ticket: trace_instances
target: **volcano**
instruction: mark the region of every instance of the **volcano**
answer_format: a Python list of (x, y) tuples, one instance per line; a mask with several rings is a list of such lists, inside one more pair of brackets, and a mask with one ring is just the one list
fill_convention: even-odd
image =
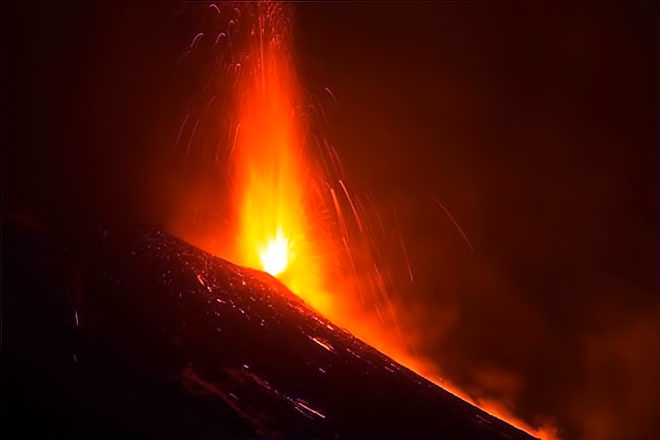
[(163, 231), (83, 226), (73, 234), (55, 234), (26, 219), (4, 219), (3, 224), (3, 394), (2, 429), (4, 438), (47, 436), (85, 437), (196, 438), (387, 438), (529, 439), (533, 437), (478, 409), (400, 365), (321, 316), (269, 274), (240, 267), (202, 251)]

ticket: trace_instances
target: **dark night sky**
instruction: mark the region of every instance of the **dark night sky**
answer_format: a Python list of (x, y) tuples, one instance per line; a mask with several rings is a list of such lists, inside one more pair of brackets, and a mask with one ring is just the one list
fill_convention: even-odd
[[(553, 420), (567, 438), (648, 439), (660, 436), (660, 372), (658, 272), (658, 7), (641, 2), (580, 5), (550, 2), (332, 2), (295, 4), (297, 54), (303, 79), (310, 91), (330, 87), (338, 102), (328, 108), (328, 136), (341, 155), (348, 179), (359, 190), (369, 191), (375, 206), (396, 206), (416, 277), (412, 290), (396, 300), (410, 309), (402, 319), (419, 351), (437, 362), (442, 372), (474, 394), (498, 397), (529, 421)], [(5, 14), (3, 54), (2, 191), (4, 212), (28, 209), (57, 224), (68, 224), (72, 215), (131, 223), (166, 224), (186, 191), (185, 174), (163, 150), (176, 137), (183, 110), (196, 86), (176, 61), (196, 29), (177, 21), (175, 4), (137, 6), (118, 1), (104, 6), (12, 2)], [(475, 247), (473, 254), (434, 200), (440, 199), (458, 220)]]

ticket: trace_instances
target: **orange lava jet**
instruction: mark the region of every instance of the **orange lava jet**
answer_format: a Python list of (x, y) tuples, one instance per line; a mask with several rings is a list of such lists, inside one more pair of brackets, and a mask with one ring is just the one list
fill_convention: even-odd
[(289, 18), (281, 4), (268, 2), (253, 5), (257, 25), (248, 42), (248, 53), (241, 65), (242, 73), (237, 86), (238, 127), (231, 159), (233, 176), (236, 237), (231, 259), (238, 264), (263, 270), (279, 278), (293, 291), (314, 307), (324, 311), (321, 264), (313, 244), (319, 242), (321, 237), (312, 235), (310, 214), (313, 208), (309, 189), (315, 174), (314, 167), (305, 150), (305, 129), (301, 126), (303, 102), (291, 56), (292, 36), (290, 31)]

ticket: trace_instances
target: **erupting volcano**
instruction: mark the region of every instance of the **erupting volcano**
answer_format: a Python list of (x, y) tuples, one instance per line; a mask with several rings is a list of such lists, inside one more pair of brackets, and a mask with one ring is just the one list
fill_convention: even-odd
[(214, 438), (533, 440), (610, 440), (660, 438), (660, 315), (658, 305), (657, 113), (660, 22), (654, 1), (593, 4), (545, 2), (198, 1), (168, 2), (7, 2), (2, 69), (1, 223), (0, 438)]
[[(385, 327), (393, 324), (396, 329), (396, 313), (387, 299), (388, 285), (375, 262), (367, 261), (368, 273), (358, 277), (354, 252), (358, 247), (367, 260), (373, 257), (372, 248), (356, 241), (348, 231), (350, 223), (357, 225), (358, 235), (370, 234), (363, 226), (362, 213), (354, 201), (336, 166), (322, 166), (327, 163), (337, 163), (336, 153), (330, 149), (311, 148), (315, 137), (310, 131), (308, 104), (296, 73), (293, 52), (292, 6), (279, 2), (263, 1), (254, 3), (210, 5), (210, 9), (219, 15), (228, 12), (231, 17), (227, 31), (219, 33), (214, 42), (225, 41), (231, 53), (229, 65), (217, 81), (233, 81), (229, 118), (235, 127), (228, 154), (230, 181), (229, 189), (232, 211), (229, 229), (220, 233), (232, 235), (231, 245), (223, 249), (197, 242), (200, 246), (239, 265), (262, 270), (276, 277), (316, 310), (360, 337), (384, 353), (471, 403), (476, 404), (468, 396), (434, 375), (427, 362), (412, 355), (403, 339)], [(511, 416), (501, 406), (489, 404), (487, 410), (530, 432), (535, 431)], [(355, 313), (355, 309), (364, 309), (359, 296), (372, 296), (382, 303), (370, 311)], [(402, 261), (407, 260), (403, 244)], [(379, 320), (367, 315), (381, 314)], [(320, 154), (333, 157), (316, 157)]]

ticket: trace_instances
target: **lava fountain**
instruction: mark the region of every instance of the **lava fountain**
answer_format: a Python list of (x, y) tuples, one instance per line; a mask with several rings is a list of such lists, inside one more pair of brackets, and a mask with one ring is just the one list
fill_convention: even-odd
[(322, 263), (314, 246), (322, 238), (313, 234), (310, 215), (313, 205), (309, 189), (314, 185), (313, 176), (318, 173), (305, 149), (306, 136), (301, 123), (302, 94), (299, 89), (291, 56), (292, 34), (286, 11), (277, 3), (264, 2), (251, 5), (256, 25), (252, 30), (241, 65), (241, 74), (236, 89), (236, 109), (238, 120), (231, 160), (235, 235), (236, 239), (230, 259), (241, 265), (263, 270), (280, 279), (293, 291), (315, 308), (323, 310)]

